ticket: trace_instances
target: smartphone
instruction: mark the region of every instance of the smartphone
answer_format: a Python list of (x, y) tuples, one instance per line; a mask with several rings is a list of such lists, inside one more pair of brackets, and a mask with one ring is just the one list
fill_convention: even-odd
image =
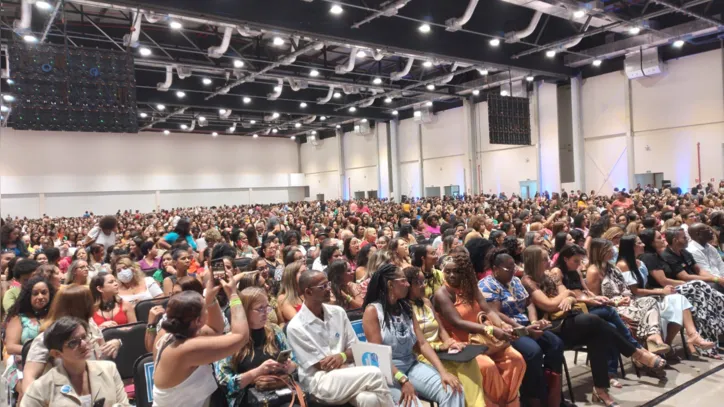
[(519, 337), (524, 337), (529, 335), (528, 330), (524, 327), (515, 327), (514, 330), (515, 334)]
[(225, 280), (226, 279), (226, 275), (223, 260), (212, 263), (211, 269), (212, 267), (212, 274), (214, 281), (215, 286), (220, 284), (220, 280), (224, 279)]
[(278, 356), (276, 361), (281, 364), (285, 364), (289, 358), (291, 354), (291, 350), (283, 350), (285, 351), (281, 351)]

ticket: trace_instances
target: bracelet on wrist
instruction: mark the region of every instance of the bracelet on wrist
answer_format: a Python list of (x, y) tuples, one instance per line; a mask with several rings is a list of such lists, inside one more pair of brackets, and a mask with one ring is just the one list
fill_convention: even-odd
[(342, 356), (343, 362), (344, 363), (348, 362), (347, 361), (347, 356), (345, 352), (341, 352), (340, 355)]
[(237, 306), (241, 306), (242, 304), (241, 300), (237, 297), (236, 298), (232, 298), (229, 302), (229, 306), (232, 307)]

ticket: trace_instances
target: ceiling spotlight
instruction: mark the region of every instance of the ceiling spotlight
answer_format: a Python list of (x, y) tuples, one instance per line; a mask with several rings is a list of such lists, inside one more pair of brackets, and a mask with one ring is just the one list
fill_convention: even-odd
[(316, 135), (318, 133), (316, 131), (312, 130), (311, 133), (312, 135)]
[(178, 30), (182, 28), (183, 27), (181, 23), (177, 21), (171, 21), (169, 25), (171, 29)]
[(535, 81), (534, 80), (534, 76), (530, 75), (526, 77), (526, 81), (531, 82)]
[(595, 59), (592, 63), (592, 64), (594, 67), (598, 67), (602, 64), (602, 60), (598, 59)]
[(235, 129), (235, 126), (231, 126), (233, 127), (229, 127), (227, 130), (228, 133), (234, 133)]
[(425, 33), (429, 33), (431, 30), (431, 28), (429, 24), (423, 23), (425, 24), (420, 25), (418, 29), (420, 32)]
[(586, 14), (584, 10), (578, 10), (574, 12), (573, 15), (574, 18), (579, 19), (585, 16), (585, 14)]
[(156, 106), (159, 111), (164, 111), (166, 107), (162, 104), (159, 104)]
[(252, 103), (251, 102), (251, 98), (246, 96), (242, 98), (243, 103), (246, 104)]
[(382, 84), (382, 79), (378, 77), (377, 77), (373, 79), (372, 83), (376, 85), (378, 85)]
[(426, 61), (422, 63), (423, 67), (428, 68), (432, 67), (433, 65), (434, 64), (430, 61)]
[(556, 53), (556, 51), (554, 50), (549, 50), (546, 52), (546, 56), (550, 58), (551, 58), (555, 57)]
[(641, 29), (640, 27), (632, 27), (629, 29), (629, 33), (632, 35), (638, 35), (640, 33)]
[(233, 61), (233, 66), (236, 68), (242, 68), (244, 66), (244, 62), (241, 60), (237, 59)]
[(341, 128), (341, 124), (340, 126), (339, 124), (335, 126), (336, 129), (340, 129)]
[(35, 4), (38, 9), (44, 10), (48, 10), (52, 7), (51, 4), (45, 1), (37, 1)]
[(274, 119), (279, 118), (279, 116), (280, 116), (278, 112), (273, 112), (272, 117)]
[(676, 48), (682, 48), (685, 43), (685, 41), (680, 39), (681, 40), (676, 40), (672, 45)]
[(336, 91), (333, 95), (333, 97), (337, 99), (340, 98), (341, 98), (341, 93), (337, 92)]
[(392, 115), (396, 116), (400, 113), (396, 110), (393, 110), (391, 113)]
[(339, 5), (338, 4), (334, 4), (329, 10), (331, 14), (338, 15), (342, 13), (343, 12), (343, 8)]
[(254, 125), (255, 123), (256, 125), (256, 120), (250, 120), (250, 124)]
[(496, 38), (494, 38), (490, 40), (489, 43), (491, 46), (496, 47), (500, 45), (500, 39)]
[(5, 94), (7, 95), (3, 95), (3, 100), (9, 102), (13, 102), (15, 99), (15, 97), (11, 95)]
[(227, 113), (227, 110), (225, 109), (220, 109), (219, 112), (220, 115), (223, 115)]
[(7, 106), (1, 105), (0, 106), (0, 112), (6, 112), (10, 109)]
[(298, 122), (294, 124), (295, 128), (300, 128), (302, 126), (301, 123)]
[(202, 122), (206, 121), (206, 117), (204, 116), (199, 116), (198, 119), (201, 123)]
[(361, 123), (366, 123), (367, 121), (366, 117), (365, 119), (364, 117), (361, 121)]
[(348, 111), (351, 112), (355, 112), (357, 110), (356, 107), (353, 106), (349, 108)]
[(477, 89), (476, 89), (472, 91), (472, 93), (474, 96), (478, 96), (480, 93), (481, 92)]
[(295, 140), (297, 138), (295, 136), (291, 136), (291, 140)]
[(422, 112), (418, 110), (419, 111), (414, 111), (414, 117), (420, 118), (422, 116)]
[(273, 41), (273, 45), (277, 46), (281, 46), (284, 45), (284, 40), (280, 37), (276, 36), (278, 37), (274, 37)]
[(359, 131), (360, 130), (360, 126), (359, 125), (355, 125), (354, 128), (355, 131)]
[(486, 69), (477, 69), (480, 75), (484, 75), (482, 76), (488, 75), (489, 71)]
[(146, 118), (148, 116), (147, 113), (143, 112), (142, 112), (138, 115), (142, 118)]
[(393, 100), (391, 99), (393, 98), (388, 97), (386, 99), (385, 97), (384, 103), (389, 104), (390, 102), (391, 104)]
[(14, 84), (14, 80), (10, 79), (7, 79), (6, 81), (8, 85), (12, 85)]
[(316, 77), (319, 76), (319, 71), (315, 69), (312, 69), (309, 74), (311, 78), (312, 77)]
[(253, 138), (258, 138), (258, 134), (253, 134)]
[(23, 38), (25, 42), (34, 43), (38, 41), (36, 37), (32, 35), (28, 34), (29, 35), (25, 35)]
[(307, 103), (305, 102), (301, 102), (300, 104), (300, 108), (305, 108), (307, 107)]
[(363, 50), (359, 50), (356, 55), (356, 57), (360, 59), (364, 59), (367, 56), (365, 51)]
[(273, 130), (272, 128), (272, 133), (276, 134), (277, 132), (278, 134), (278, 129), (274, 128)]
[(188, 129), (188, 126), (185, 124), (181, 124), (180, 127), (183, 131), (184, 130)]
[(150, 56), (152, 53), (150, 49), (146, 47), (143, 47), (139, 49), (139, 52), (141, 56)]
[(203, 78), (202, 81), (203, 84), (206, 85), (211, 85), (212, 81), (210, 78)]
[(433, 105), (433, 102), (431, 101), (429, 101), (425, 103), (425, 106), (430, 107), (434, 106)]
[(215, 137), (219, 136), (218, 135), (218, 133), (216, 132), (212, 132), (212, 136)]
[(164, 135), (169, 135), (170, 133), (170, 131), (169, 130), (165, 130), (163, 131)]
[(505, 97), (506, 96), (510, 95), (508, 94), (510, 93), (506, 90), (501, 90), (500, 95)]
[(281, 87), (283, 86), (276, 86), (273, 88), (275, 92), (281, 92), (283, 88)]
[(427, 90), (432, 91), (436, 90), (435, 89), (435, 88), (434, 84), (429, 84), (426, 86)]
[(324, 121), (328, 118), (325, 116), (321, 116), (319, 120), (322, 121)]
[(180, 98), (184, 98), (186, 96), (185, 92), (181, 91), (177, 91), (176, 94), (177, 97)]

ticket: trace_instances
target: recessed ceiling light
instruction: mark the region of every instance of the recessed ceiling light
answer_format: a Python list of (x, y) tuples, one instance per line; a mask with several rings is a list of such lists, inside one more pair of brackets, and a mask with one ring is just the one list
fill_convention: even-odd
[(241, 60), (237, 59), (233, 61), (233, 66), (236, 68), (242, 68), (244, 66), (244, 62)]
[(356, 55), (357, 58), (363, 59), (367, 56), (365, 51), (363, 50), (359, 50)]
[(342, 13), (343, 12), (343, 8), (339, 5), (337, 4), (335, 4), (331, 6), (330, 11), (331, 14), (338, 15)]
[(360, 130), (360, 126), (359, 125), (355, 125), (354, 128), (355, 131), (359, 131)]
[(300, 108), (305, 108), (307, 107), (307, 103), (305, 102), (301, 102), (300, 104)]
[(500, 95), (503, 96), (508, 96), (509, 94), (510, 93), (506, 90), (501, 90)]
[(420, 32), (425, 33), (429, 33), (431, 30), (431, 28), (429, 24), (423, 23), (425, 24), (420, 25), (418, 29)]
[(586, 14), (584, 10), (578, 10), (573, 13), (573, 17), (577, 19), (584, 17)]
[(8, 107), (4, 105), (0, 105), (0, 112), (6, 112), (10, 109)]
[(550, 58), (551, 58), (555, 57), (556, 53), (556, 51), (554, 50), (549, 50), (546, 52), (546, 56)]
[(278, 129), (274, 128), (273, 130), (272, 128), (272, 133), (276, 134), (277, 132), (278, 134)]
[(392, 115), (396, 116), (400, 113), (396, 110), (393, 110), (391, 113)]
[(11, 95), (5, 94), (7, 95), (3, 95), (3, 100), (9, 102), (13, 102), (15, 99), (15, 97)]
[(139, 49), (139, 52), (141, 56), (150, 56), (152, 53), (150, 49), (146, 47), (143, 47)]
[(202, 122), (206, 121), (206, 117), (204, 116), (199, 116), (198, 119), (201, 123)]
[(165, 110), (165, 105), (161, 104), (158, 104), (157, 107), (157, 109), (161, 111)]
[(339, 124), (335, 126), (336, 129), (340, 129), (341, 128), (341, 124), (340, 126)]
[(278, 37), (274, 37), (273, 41), (273, 45), (279, 46), (284, 45), (284, 39), (281, 39), (283, 38), (276, 36)]
[(672, 45), (677, 48), (682, 48), (685, 43), (685, 41), (683, 40), (676, 40)]
[(246, 97), (246, 96), (242, 98), (242, 100), (244, 104), (248, 104), (252, 101), (250, 97)]
[(14, 80), (10, 79), (7, 79), (6, 81), (8, 85), (12, 85), (14, 84)]
[(500, 45), (500, 39), (496, 38), (494, 38), (490, 40), (489, 43), (491, 46), (496, 47)]
[(349, 108), (348, 111), (351, 112), (355, 112), (357, 110), (356, 107), (353, 106)]
[(311, 133), (312, 135), (316, 135), (318, 133), (316, 131), (312, 130)]
[(235, 131), (235, 127), (229, 127), (227, 131), (227, 132), (232, 133)]
[(180, 127), (183, 131), (184, 130), (188, 129), (188, 126), (185, 124), (181, 124)]
[(598, 67), (602, 64), (602, 60), (598, 59), (595, 59), (592, 63), (594, 67)]
[(163, 131), (164, 135), (169, 135), (170, 133), (170, 131), (169, 130), (165, 130)]
[(295, 136), (291, 136), (291, 140), (295, 140), (297, 138)]
[(429, 101), (425, 103), (425, 106), (429, 107), (433, 106), (433, 102), (431, 101)]
[(435, 90), (435, 88), (434, 84), (429, 84), (426, 86), (427, 90), (431, 91)]
[(472, 91), (472, 93), (474, 96), (478, 96), (480, 93), (481, 92), (477, 89), (476, 89)]
[(276, 86), (273, 88), (275, 92), (279, 92), (282, 91), (283, 87), (282, 89), (282, 86)]
[(258, 134), (253, 134), (253, 138), (258, 138)]
[(139, 116), (142, 118), (146, 118), (148, 116), (147, 113), (143, 112), (141, 112)]
[(35, 3), (37, 8), (41, 9), (42, 10), (48, 10), (52, 7), (51, 4), (45, 1), (39, 1)]
[(278, 112), (274, 112), (272, 115), (273, 120), (274, 119), (279, 118), (279, 116), (280, 116)]
[(184, 98), (186, 96), (185, 92), (181, 91), (177, 91), (176, 94), (177, 97), (180, 98)]
[(372, 83), (376, 85), (378, 85), (382, 84), (382, 79), (378, 77), (377, 77), (373, 79)]
[(321, 116), (320, 119), (320, 121), (324, 121), (328, 118), (325, 116)]
[(223, 115), (227, 113), (227, 110), (225, 109), (220, 109), (219, 112), (219, 114)]
[(430, 61), (426, 61), (422, 63), (423, 67), (428, 68), (432, 67), (433, 65), (434, 64)]
[(171, 21), (169, 25), (171, 29), (178, 30), (182, 28), (183, 27), (181, 23), (177, 21)]
[(301, 123), (298, 122), (294, 124), (295, 128), (300, 128), (302, 126)]
[(333, 95), (334, 98), (341, 98), (341, 93), (337, 92), (336, 91)]
[(534, 81), (534, 76), (530, 75), (526, 77), (526, 81), (530, 82)]
[(216, 132), (212, 132), (212, 136), (215, 137), (219, 136), (218, 135), (218, 133)]
[(488, 75), (489, 71), (486, 69), (477, 69), (480, 75), (484, 75), (482, 76)]
[(315, 69), (312, 69), (309, 74), (311, 77), (315, 77), (319, 76), (319, 71)]
[(366, 123), (367, 121), (366, 117), (365, 119), (364, 117), (361, 121), (362, 123)]
[(250, 120), (250, 124), (254, 125), (255, 123), (256, 125), (256, 120)]
[(629, 29), (629, 33), (632, 35), (638, 35), (640, 33), (641, 29), (640, 27), (632, 27)]
[(414, 111), (414, 117), (418, 117), (418, 118), (422, 116), (422, 112), (420, 111)]
[(36, 37), (33, 35), (28, 34), (23, 37), (24, 41), (31, 43), (34, 43), (38, 41)]
[(210, 85), (212, 82), (213, 81), (209, 78), (203, 78), (202, 81), (203, 84), (206, 85)]
[(384, 103), (388, 103), (386, 104), (392, 103), (393, 99), (392, 101), (392, 98), (388, 97), (386, 99), (385, 97)]

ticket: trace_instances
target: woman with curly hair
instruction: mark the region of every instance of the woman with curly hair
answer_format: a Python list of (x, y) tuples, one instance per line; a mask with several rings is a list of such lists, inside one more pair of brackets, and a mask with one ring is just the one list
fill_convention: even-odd
[[(442, 270), (445, 277), (445, 285), (434, 294), (435, 311), (440, 315), (443, 326), (456, 341), (467, 343), (472, 333), (492, 336), (500, 340), (511, 341), (513, 338), (510, 326), (504, 324), (497, 312), (489, 306), (480, 290), (474, 269), (467, 251), (463, 248), (457, 248), (452, 251), (449, 257), (443, 264)], [(495, 405), (516, 407), (520, 405), (518, 393), (526, 368), (525, 361), (522, 355), (511, 346), (490, 355), (480, 355), (475, 357), (484, 379), (482, 385), (486, 399)], [(485, 312), (488, 324), (480, 324), (477, 319), (480, 312)]]

